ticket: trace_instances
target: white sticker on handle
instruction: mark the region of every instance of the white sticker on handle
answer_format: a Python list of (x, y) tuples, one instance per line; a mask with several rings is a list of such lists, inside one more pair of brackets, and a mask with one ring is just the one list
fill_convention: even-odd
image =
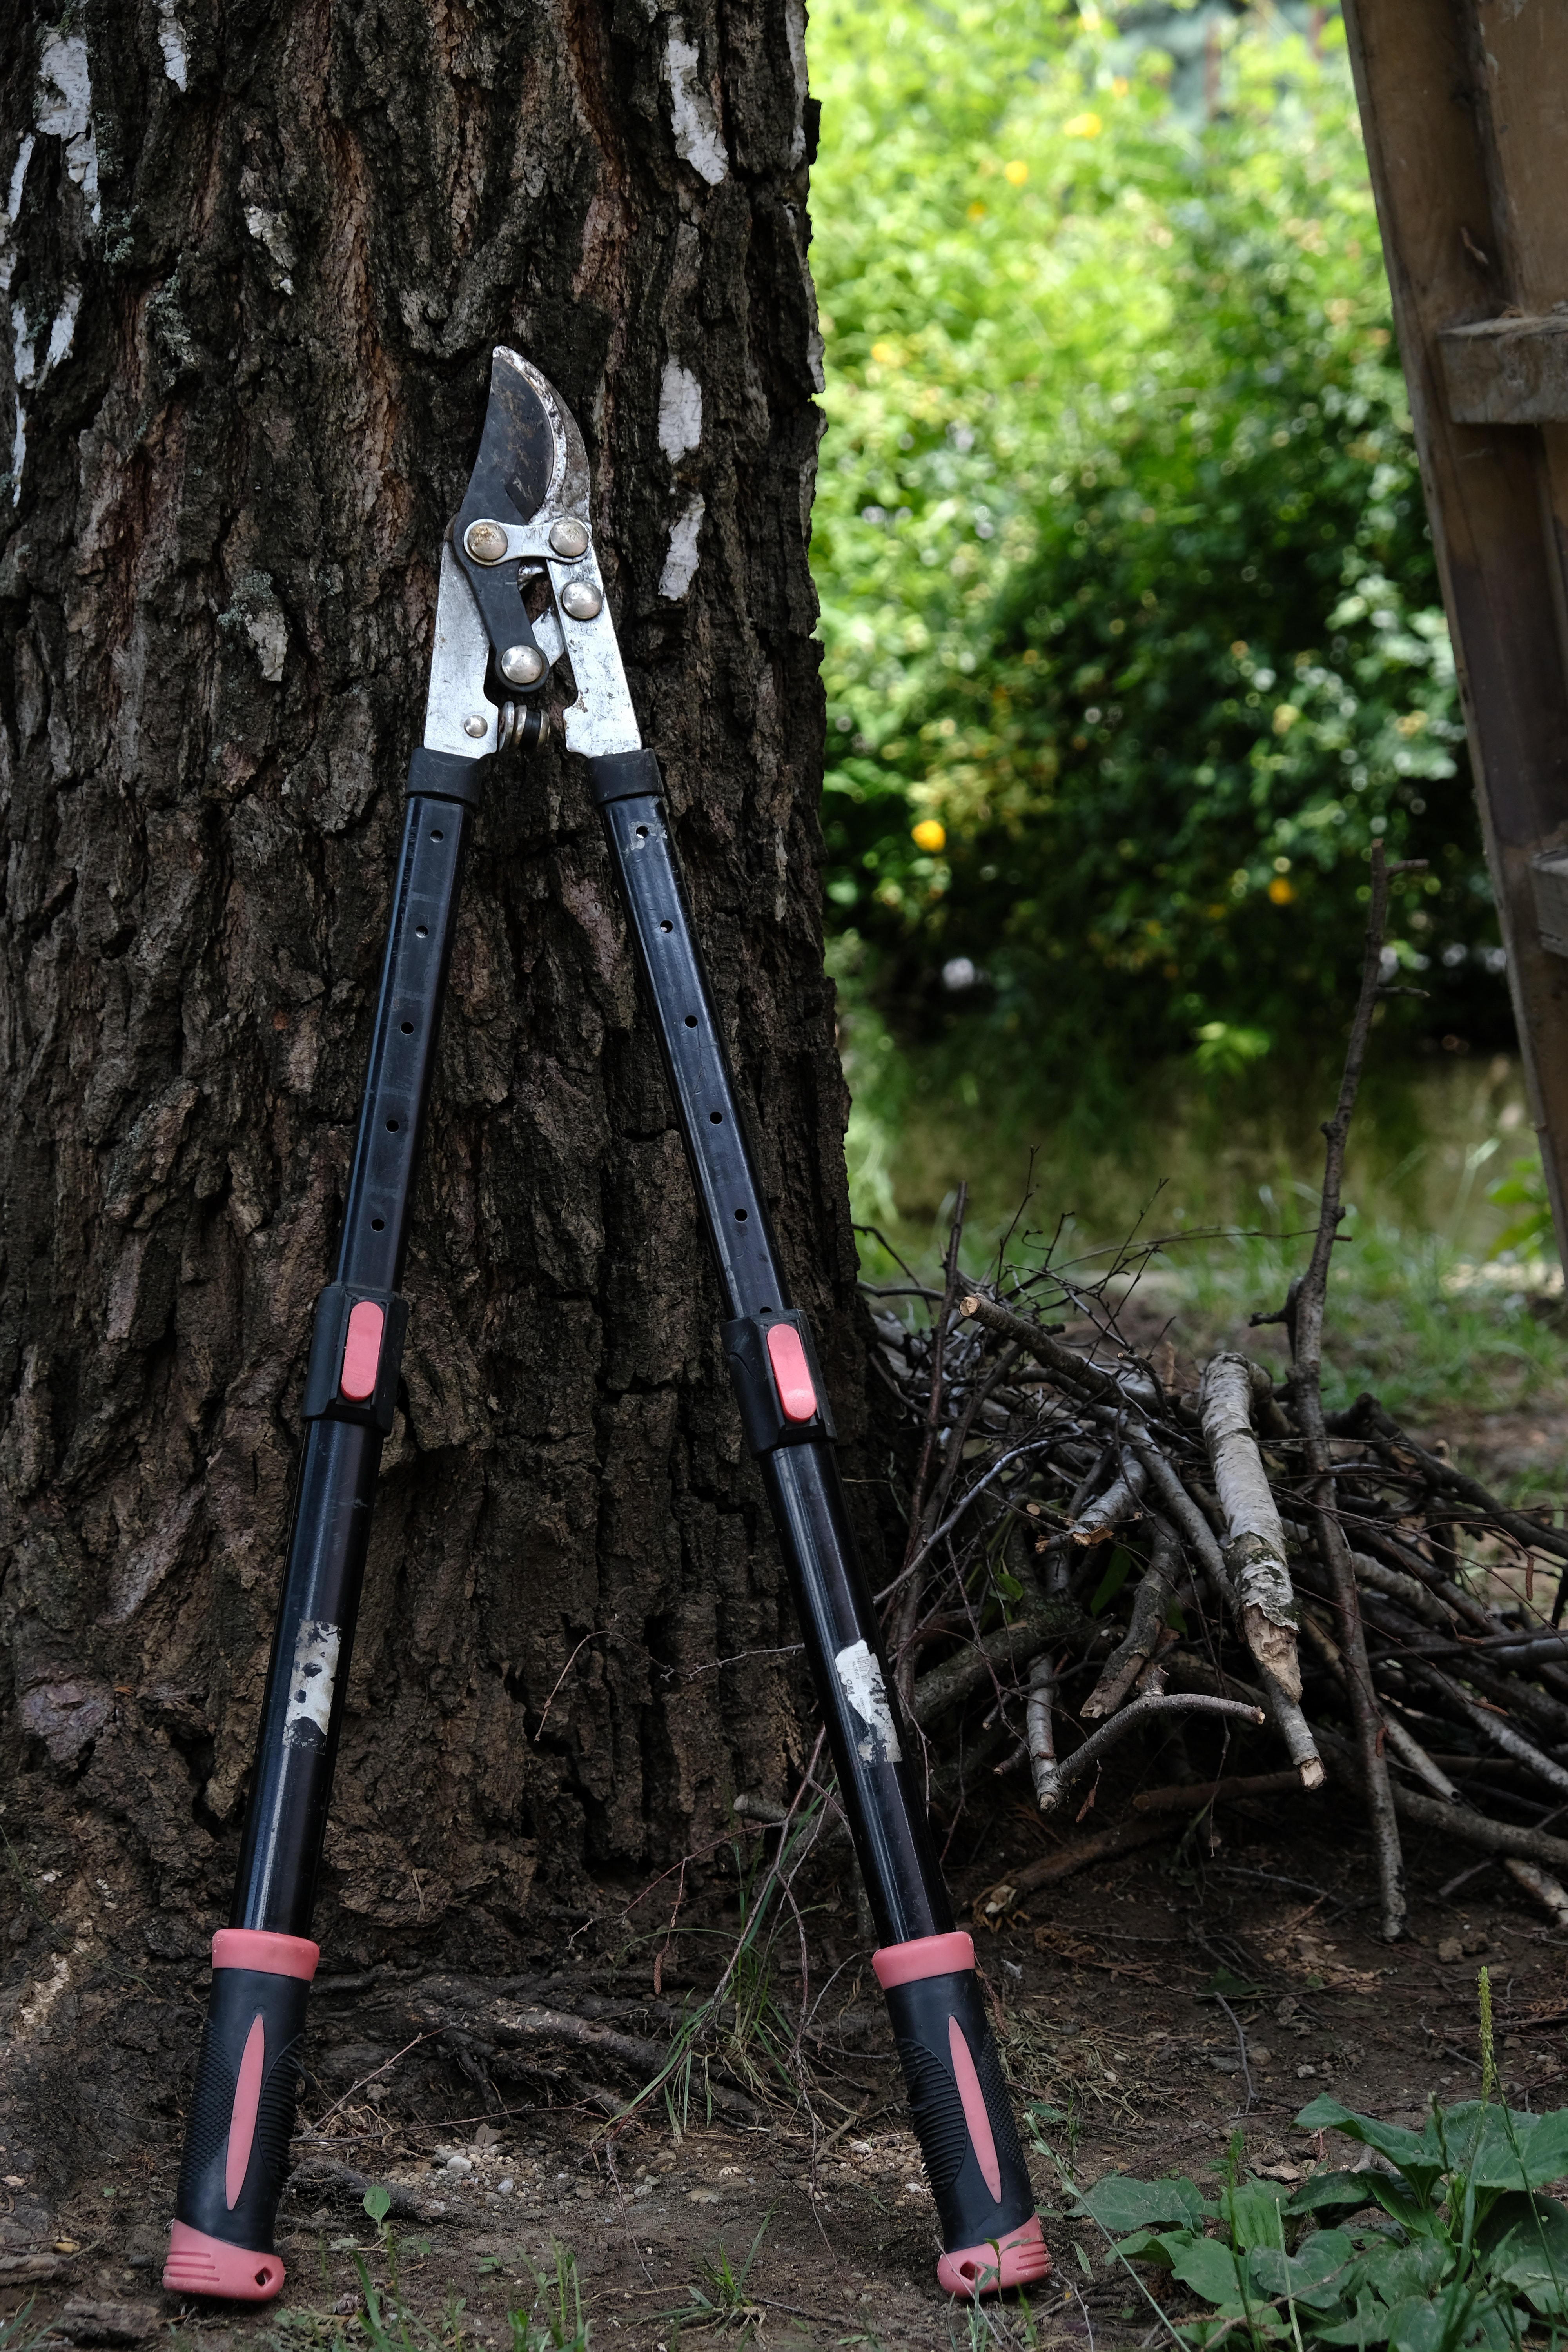
[(341, 1628), (325, 1622), (303, 1620), (297, 1636), (284, 1731), (285, 1744), (297, 1744), (300, 1736), (295, 1727), (310, 1724), (325, 1738), (329, 1729), (331, 1708), (341, 1643)]
[(867, 1737), (857, 1742), (858, 1752), (866, 1763), (894, 1765), (903, 1760), (879, 1661), (863, 1639), (839, 1651), (835, 1660), (836, 1673), (847, 1701), (868, 1728)]

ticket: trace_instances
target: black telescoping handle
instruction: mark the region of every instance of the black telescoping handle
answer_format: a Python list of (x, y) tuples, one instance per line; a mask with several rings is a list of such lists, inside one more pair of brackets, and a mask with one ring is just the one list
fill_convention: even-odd
[(831, 1415), (806, 1317), (791, 1306), (763, 1193), (738, 1108), (730, 1064), (694, 934), (652, 752), (637, 751), (586, 762), (647, 985), (699, 1201), (726, 1305), (722, 1341), (746, 1435), (769, 1496), (856, 1851), (881, 1943), (873, 1963), (886, 1993), (944, 2245), (938, 2279), (952, 2293), (968, 2295), (1044, 2278), (1050, 2266), (968, 1935), (957, 1933), (839, 1476)]
[(310, 1926), (384, 1441), (392, 1427), (408, 1307), (399, 1293), (418, 1157), (437, 1062), (438, 1034), (478, 773), (477, 762), (416, 751), (336, 1271), (320, 1297), (301, 1409), (306, 1430), (229, 1927), (215, 1939), (213, 1985), (191, 2098), (164, 2285), (177, 2291), (261, 2301), (278, 2294), (285, 2275), (272, 2240), (297, 2094), (308, 1988), (318, 1957)]

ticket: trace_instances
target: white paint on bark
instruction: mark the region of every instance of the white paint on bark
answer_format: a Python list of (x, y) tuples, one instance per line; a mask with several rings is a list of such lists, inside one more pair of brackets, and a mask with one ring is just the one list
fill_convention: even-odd
[(287, 622), (277, 604), (269, 604), (247, 616), (245, 622), (246, 633), (257, 653), (262, 678), (267, 683), (279, 683), (282, 677), (288, 646)]
[(36, 144), (36, 135), (29, 131), (21, 140), (9, 183), (5, 224), (0, 226), (0, 296), (8, 292), (15, 270), (16, 256), (10, 235), (19, 214), (28, 164)]
[(670, 92), (676, 151), (710, 184), (717, 185), (728, 174), (728, 157), (710, 94), (701, 85), (700, 52), (697, 45), (688, 39), (683, 20), (672, 16), (667, 37), (665, 68)]
[(699, 532), (706, 510), (704, 499), (699, 493), (671, 527), (667, 553), (658, 587), (660, 598), (677, 602), (688, 593), (699, 564)]
[(85, 37), (50, 32), (43, 42), (37, 99), (38, 132), (64, 140), (68, 178), (82, 188), (94, 225), (100, 220), (97, 150), (90, 118), (90, 80)]
[(785, 28), (795, 89), (795, 115), (790, 158), (791, 167), (798, 167), (805, 159), (805, 137), (803, 120), (805, 104), (809, 92), (805, 32), (805, 12), (804, 0), (785, 0)]
[(700, 446), (702, 425), (702, 394), (700, 381), (678, 361), (670, 357), (666, 362), (661, 379), (658, 419), (658, 435), (660, 450), (672, 465)]
[(74, 337), (74, 330), (81, 301), (81, 289), (74, 286), (68, 288), (51, 326), (49, 341), (39, 380), (63, 361), (68, 352)]
[(23, 305), (13, 304), (11, 318), (13, 335), (13, 373), (16, 392), (12, 470), (12, 505), (19, 503), (26, 455), (26, 415), (20, 393), (38, 387), (69, 351), (81, 299), (80, 288), (69, 287), (51, 324), (48, 341), (40, 362), (33, 336), (28, 331)]
[(18, 215), (28, 163), (36, 144), (36, 134), (30, 131), (21, 140), (8, 190), (7, 213), (8, 223), (14, 225)]
[(903, 1759), (879, 1662), (863, 1639), (841, 1650), (835, 1658), (835, 1671), (846, 1697), (867, 1728), (867, 1736), (856, 1744), (862, 1760), (870, 1763), (896, 1764)]
[(174, 0), (159, 0), (159, 42), (166, 77), (183, 92), (187, 89), (188, 58)]

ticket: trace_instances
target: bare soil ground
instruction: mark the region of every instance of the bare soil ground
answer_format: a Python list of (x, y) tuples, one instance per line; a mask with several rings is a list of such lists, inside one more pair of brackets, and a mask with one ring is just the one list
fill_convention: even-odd
[[(656, 2113), (606, 2142), (607, 2113), (632, 2078), (592, 2058), (539, 2054), (533, 2083), (483, 2085), (486, 2023), (528, 1999), (657, 2037), (694, 1955), (717, 1948), (683, 1936), (668, 1956), (658, 2000), (644, 1959), (629, 1973), (616, 1912), (542, 1922), (540, 1974), (502, 1992), (479, 1979), (384, 1967), (323, 1982), (312, 2011), (312, 2068), (279, 2239), (290, 2273), (280, 2303), (258, 2309), (180, 2303), (158, 2288), (178, 2155), (178, 2112), (143, 2116), (138, 2153), (85, 2172), (64, 2196), (41, 2193), (36, 2149), (2, 2151), (0, 2319), (36, 2298), (19, 2339), (60, 2318), (83, 2341), (163, 2335), (202, 2352), (367, 2338), (354, 2248), (379, 2285), (387, 2262), (361, 2208), (363, 2179), (403, 2189), (401, 2287), (426, 2342), (509, 2347), (509, 2308), (544, 2305), (533, 2280), (570, 2252), (596, 2347), (671, 2351), (702, 2317), (679, 2318), (722, 2249), (736, 2268), (763, 2232), (730, 2333), (749, 2321), (773, 2340), (826, 2347), (970, 2344), (971, 2318), (935, 2290), (935, 2235), (895, 2063), (843, 1882), (819, 1887), (809, 1956), (823, 2037), (811, 2112), (779, 2103), (758, 2129), (694, 2113), (684, 2134)], [(1409, 1843), (1413, 1933), (1395, 1948), (1376, 1941), (1369, 1853), (1355, 1816), (1335, 1800), (1222, 1811), (1218, 1844), (1188, 1852), (1176, 1822), (1157, 1845), (1063, 1882), (977, 1939), (1020, 2102), (1055, 2108), (1045, 2139), (1085, 2186), (1111, 2168), (1146, 2178), (1176, 2169), (1215, 2185), (1237, 2131), (1251, 2166), (1303, 2169), (1327, 2152), (1292, 2117), (1321, 2090), (1388, 2117), (1417, 2123), (1427, 2099), (1473, 2096), (1478, 2084), (1475, 1967), (1490, 1966), (1510, 2097), (1535, 2109), (1568, 2103), (1568, 1939), (1542, 1925), (1501, 1871), (1485, 1866), (1448, 1900), (1437, 1891), (1468, 1860), (1434, 1839)], [(1067, 2223), (1058, 2167), (1043, 2152), (1031, 2159), (1058, 2274), (1036, 2297), (1030, 2323), (1046, 2340), (1131, 2346), (1153, 2323), (1089, 2226)], [(158, 1960), (102, 1918), (100, 1968), (79, 1996), (106, 2039), (189, 2063), (205, 1985), (200, 1958)], [(957, 1824), (947, 1862), (963, 1906), (1044, 1849), (1047, 1834), (1020, 1798), (1000, 1795)], [(1236, 2026), (1202, 1990), (1222, 1967), (1258, 1990), (1231, 2000), (1246, 2042), (1250, 2099)], [(466, 2079), (462, 2031), (420, 2043), (436, 2015), (472, 2021)], [(721, 1927), (727, 1898), (715, 1881), (692, 1916)], [(1016, 2305), (997, 2315), (999, 2339), (1024, 2344), (1026, 2317)], [(780, 1954), (782, 1992), (799, 2000), (799, 1950)], [(72, 2317), (70, 2304), (130, 2305), (120, 2316)], [(1148, 1768), (1130, 1760), (1112, 1804)]]

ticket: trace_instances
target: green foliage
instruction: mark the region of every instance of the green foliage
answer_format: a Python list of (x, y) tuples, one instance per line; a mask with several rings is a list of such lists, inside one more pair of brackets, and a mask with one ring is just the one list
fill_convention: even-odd
[(1237, 2174), (1242, 2144), (1234, 2142), (1225, 2187), (1211, 2200), (1183, 2176), (1147, 2184), (1111, 2175), (1076, 2200), (1075, 2214), (1100, 2226), (1121, 2261), (1164, 2272), (1213, 2311), (1184, 2324), (1166, 2319), (1177, 2340), (1198, 2348), (1227, 2337), (1264, 2345), (1390, 2347), (1390, 2352), (1462, 2352), (1462, 2347), (1517, 2347), (1534, 2321), (1568, 2321), (1568, 2208), (1539, 2192), (1568, 2170), (1568, 2111), (1535, 2116), (1480, 2100), (1442, 2111), (1436, 2104), (1422, 2133), (1360, 2116), (1326, 2095), (1300, 2112), (1299, 2128), (1337, 2131), (1369, 2149), (1378, 2161), (1365, 2171), (1317, 2173), (1293, 2194), (1279, 2183)]
[(583, 2312), (580, 2283), (574, 2253), (557, 2242), (554, 2245), (555, 2265), (552, 2278), (535, 2274), (538, 2301), (530, 2314), (514, 2308), (509, 2315), (512, 2338), (512, 2352), (589, 2352), (591, 2326)]
[(742, 2332), (752, 2326), (760, 2329), (766, 2314), (763, 2307), (746, 2296), (745, 2286), (771, 2218), (771, 2211), (764, 2219), (738, 2270), (722, 2242), (713, 2254), (703, 2259), (701, 2284), (689, 2285), (687, 2302), (653, 2315), (654, 2322), (695, 2329)]
[(46, 2342), (51, 2340), (51, 2331), (47, 2327), (30, 2329), (28, 2325), (36, 2298), (30, 2296), (10, 2316), (0, 2321), (0, 2352), (37, 2352)]
[(1487, 1201), (1499, 1208), (1519, 1211), (1495, 1237), (1489, 1254), (1496, 1258), (1522, 1256), (1533, 1251), (1554, 1256), (1556, 1253), (1554, 1228), (1543, 1167), (1538, 1154), (1514, 1159), (1509, 1175), (1487, 1188)]
[(1090, 7), (1069, 18), (1042, 5), (877, 12), (836, 0), (813, 11), (813, 74), (826, 100), (814, 201), (830, 415), (815, 522), (830, 730), (828, 899), (860, 942), (879, 999), (928, 1030), (972, 972), (1000, 1028), (1044, 1049), (1092, 1035), (1114, 1065), (1195, 1049), (1205, 1074), (1234, 1076), (1267, 1054), (1336, 1039), (1357, 975), (1365, 858), (1373, 837), (1431, 866), (1397, 884), (1392, 955), (1435, 999), (1391, 1005), (1394, 1028), (1506, 1022), (1490, 906), (1355, 110), (1337, 30), (1322, 58), (1262, 16), (1234, 41), (1220, 117), (1194, 129), (1169, 104), (1165, 59), (1120, 42)]

